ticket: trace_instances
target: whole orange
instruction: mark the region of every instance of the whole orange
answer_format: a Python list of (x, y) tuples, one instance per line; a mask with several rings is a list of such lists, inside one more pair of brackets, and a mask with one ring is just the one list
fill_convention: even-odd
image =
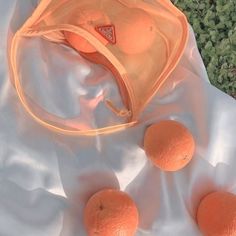
[(89, 236), (134, 236), (138, 226), (138, 211), (135, 204), (131, 198), (125, 193), (117, 190), (107, 189), (96, 193), (89, 200), (85, 208), (84, 215), (84, 222)]
[(193, 157), (195, 146), (194, 138), (190, 132), (185, 126), (180, 123), (176, 121), (170, 120), (165, 120), (151, 126), (147, 128), (144, 138), (144, 147), (147, 157), (152, 161), (154, 165), (165, 171), (176, 171), (181, 169), (187, 165)]
[(236, 195), (226, 192), (214, 192), (209, 194), (202, 199), (198, 208), (197, 215), (197, 221), (200, 229), (204, 235), (209, 236), (236, 236)]
[[(80, 9), (80, 11), (75, 15), (71, 18), (71, 24), (77, 25), (78, 26), (86, 30), (92, 34), (104, 44), (104, 45), (108, 44), (108, 41), (98, 33), (95, 29), (96, 26), (109, 24), (110, 22), (109, 18), (101, 11), (96, 9)], [(64, 33), (66, 39), (70, 45), (78, 51), (80, 51), (86, 53), (91, 53), (96, 52), (96, 49), (84, 38), (79, 35), (72, 32), (66, 31)]]
[(147, 51), (151, 47), (154, 42), (156, 35), (156, 29), (154, 20), (147, 14), (144, 10), (136, 8), (130, 8), (132, 9), (122, 11), (114, 20), (114, 24), (116, 28), (116, 39), (117, 45), (120, 49), (122, 51), (127, 54), (136, 54), (141, 53)]

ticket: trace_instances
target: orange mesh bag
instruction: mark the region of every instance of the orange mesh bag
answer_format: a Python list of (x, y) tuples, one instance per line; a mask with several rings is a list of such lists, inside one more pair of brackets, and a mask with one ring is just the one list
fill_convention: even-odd
[[(184, 50), (188, 37), (188, 26), (186, 18), (179, 10), (175, 8), (169, 0), (158, 0), (154, 1), (136, 0), (41, 0), (33, 15), (27, 20), (23, 26), (14, 36), (11, 47), (10, 58), (13, 74), (15, 87), (21, 101), (27, 111), (36, 121), (50, 129), (64, 134), (79, 135), (93, 135), (113, 132), (124, 129), (137, 123), (140, 114), (176, 66)], [(75, 49), (81, 55), (85, 58), (90, 61), (104, 66), (111, 71), (118, 85), (124, 108), (121, 110), (116, 109), (111, 101), (105, 101), (108, 106), (118, 115), (126, 118), (126, 122), (102, 128), (92, 129), (82, 129), (70, 128), (58, 118), (57, 119), (51, 114), (46, 114), (39, 108), (35, 109), (33, 103), (27, 99), (19, 74), (19, 63), (17, 55), (20, 48), (19, 44), (22, 37), (41, 37), (52, 42), (66, 45)]]

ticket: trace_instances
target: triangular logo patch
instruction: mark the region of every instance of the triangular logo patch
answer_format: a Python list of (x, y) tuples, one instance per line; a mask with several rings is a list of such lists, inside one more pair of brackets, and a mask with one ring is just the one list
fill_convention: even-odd
[(102, 25), (104, 26), (99, 26), (95, 27), (95, 30), (103, 37), (112, 44), (115, 44), (116, 43), (116, 39), (115, 26), (113, 25)]

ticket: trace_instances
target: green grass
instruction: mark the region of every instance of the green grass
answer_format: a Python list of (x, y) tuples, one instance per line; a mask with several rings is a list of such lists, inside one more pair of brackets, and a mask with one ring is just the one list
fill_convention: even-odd
[(209, 78), (212, 84), (230, 95), (236, 98), (236, 0), (171, 0), (178, 8), (184, 12), (188, 19), (194, 30), (198, 45), (201, 54), (208, 72)]

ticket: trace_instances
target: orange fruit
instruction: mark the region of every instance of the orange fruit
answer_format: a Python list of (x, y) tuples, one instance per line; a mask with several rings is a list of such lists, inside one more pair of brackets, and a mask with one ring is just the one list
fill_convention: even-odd
[[(122, 63), (131, 76), (135, 76), (135, 80), (145, 80), (145, 78), (150, 77), (151, 72), (152, 72), (156, 65), (156, 63), (153, 59), (149, 53), (145, 53), (138, 55), (132, 54), (126, 55), (126, 56), (122, 58)], [(146, 86), (144, 86), (148, 84), (147, 82), (142, 88), (142, 92), (143, 90)], [(146, 61), (145, 62), (145, 63), (142, 62)]]
[(144, 52), (150, 48), (154, 42), (156, 36), (155, 23), (153, 19), (143, 10), (136, 8), (132, 8), (127, 11), (127, 10), (121, 12), (115, 20), (114, 18), (114, 22), (116, 33), (116, 39), (117, 45), (120, 49), (122, 51), (127, 54), (136, 54)]
[(165, 120), (151, 126), (147, 128), (144, 138), (144, 149), (148, 158), (152, 161), (154, 165), (165, 171), (175, 171), (179, 170), (184, 167), (189, 163), (193, 156), (195, 147), (195, 143), (192, 135), (186, 127), (180, 123), (176, 121), (169, 120)]
[[(109, 18), (101, 11), (96, 9), (84, 9), (79, 11), (77, 15), (74, 15), (72, 19), (71, 20), (71, 24), (77, 25), (91, 33), (105, 45), (108, 44), (108, 41), (98, 33), (95, 29), (96, 26), (109, 24), (110, 22)], [(80, 36), (72, 32), (66, 31), (64, 32), (65, 38), (71, 46), (77, 50), (86, 53), (91, 53), (96, 52), (96, 50), (87, 40)]]
[(197, 215), (197, 221), (200, 229), (204, 235), (211, 236), (236, 236), (236, 197), (234, 194), (226, 192), (214, 192), (209, 194), (202, 199), (198, 208)]
[(85, 226), (87, 230), (89, 236), (134, 236), (138, 226), (138, 211), (135, 204), (131, 198), (125, 193), (117, 190), (107, 189), (98, 192), (91, 197), (87, 203), (84, 213), (84, 218)]

